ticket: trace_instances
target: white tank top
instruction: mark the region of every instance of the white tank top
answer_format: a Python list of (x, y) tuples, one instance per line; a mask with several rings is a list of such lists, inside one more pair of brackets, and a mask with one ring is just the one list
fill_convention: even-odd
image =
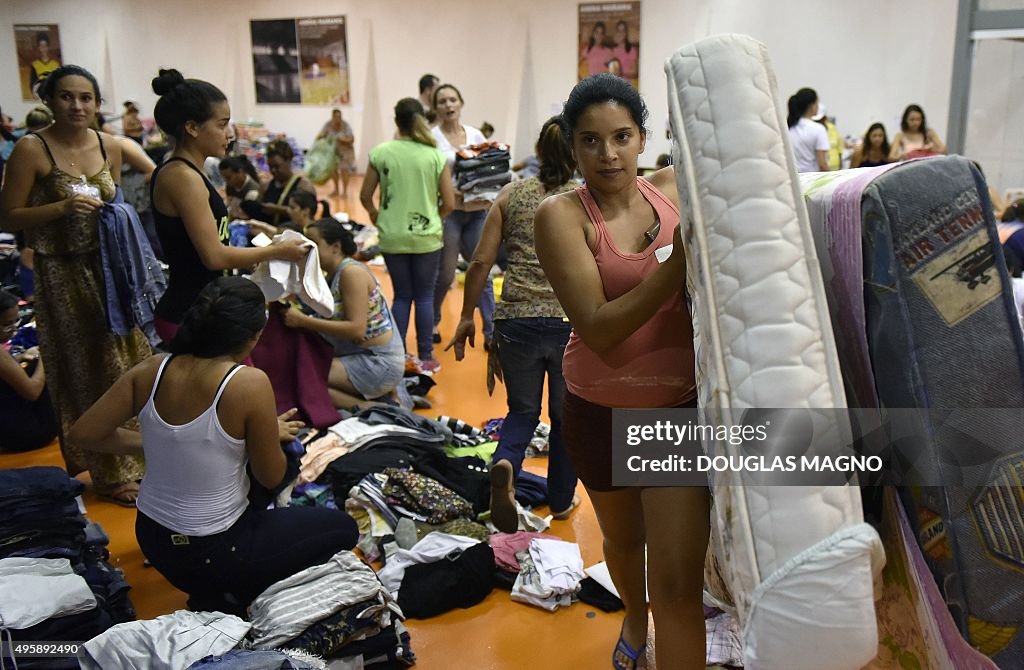
[(159, 416), (154, 401), (164, 370), (173, 357), (168, 356), (161, 364), (148, 401), (139, 414), (146, 467), (146, 472), (140, 486), (137, 508), (156, 522), (177, 533), (192, 536), (207, 536), (227, 530), (238, 520), (248, 505), (249, 480), (246, 471), (247, 457), (244, 440), (233, 438), (222, 427), (217, 414), (217, 406), (227, 384), (242, 366), (236, 366), (224, 377), (209, 408), (193, 420), (183, 425), (170, 425)]

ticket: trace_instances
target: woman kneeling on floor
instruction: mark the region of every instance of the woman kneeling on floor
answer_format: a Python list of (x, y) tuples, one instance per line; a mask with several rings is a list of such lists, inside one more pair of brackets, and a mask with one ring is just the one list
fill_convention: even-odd
[(387, 400), (397, 400), (396, 390), (403, 378), (405, 359), (403, 343), (395, 328), (391, 312), (380, 286), (368, 267), (352, 258), (358, 249), (351, 234), (342, 224), (330, 219), (322, 219), (306, 227), (306, 236), (318, 245), (321, 268), (327, 273), (335, 305), (335, 312), (330, 320), (304, 314), (298, 309), (288, 310), (285, 315), (286, 326), (318, 332), (334, 346), (335, 353), (328, 379), (329, 393), (337, 408), (363, 407)]
[[(242, 614), (249, 603), (270, 585), (355, 545), (358, 534), (355, 522), (344, 511), (298, 507), (271, 510), (249, 501), (250, 480), (245, 470), (249, 465), (256, 484), (270, 489), (280, 484), (285, 474), (285, 457), (279, 443), (291, 439), (288, 423), (276, 419), (274, 395), (269, 380), (261, 370), (238, 364), (249, 356), (266, 323), (265, 301), (259, 287), (242, 277), (222, 277), (208, 284), (188, 311), (170, 346), (171, 356), (154, 356), (125, 373), (74, 425), (68, 438), (86, 449), (108, 453), (145, 455), (147, 471), (140, 488), (136, 532), (139, 546), (155, 568), (175, 587), (189, 594), (189, 608)], [(142, 434), (119, 427), (137, 414)]]

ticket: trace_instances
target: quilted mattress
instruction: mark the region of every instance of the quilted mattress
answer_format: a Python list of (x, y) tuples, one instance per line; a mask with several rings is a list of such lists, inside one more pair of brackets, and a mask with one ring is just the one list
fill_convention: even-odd
[[(912, 161), (877, 177), (865, 190), (862, 198), (867, 336), (878, 397), (882, 407), (923, 409), (919, 434), (925, 457), (914, 464), (924, 472), (941, 474), (943, 483), (961, 474), (958, 461), (944, 455), (966, 456), (983, 469), (984, 477), (968, 486), (917, 486), (902, 492), (911, 523), (950, 611), (967, 640), (1003, 668), (1024, 668), (1024, 484), (1024, 348), (985, 183), (976, 166), (959, 156)], [(953, 408), (971, 408), (975, 413), (945, 411)], [(1013, 408), (990, 412), (984, 408)]]
[[(813, 239), (794, 167), (785, 118), (765, 47), (747, 36), (731, 35), (706, 38), (679, 50), (666, 64), (679, 194), (690, 214), (682, 223), (687, 252), (687, 282), (692, 301), (699, 399), (704, 420), (729, 425), (739, 422), (741, 411), (750, 408), (843, 408), (847, 403)], [(860, 669), (876, 655), (877, 637), (872, 581), (885, 562), (880, 540), (873, 528), (863, 522), (859, 490), (852, 487), (792, 487), (747, 485), (743, 475), (725, 473), (714, 480), (713, 547), (742, 628), (745, 667), (754, 669), (821, 670), (825, 658), (831, 670)], [(838, 442), (848, 436), (848, 428), (836, 420), (834, 412), (818, 416)], [(704, 447), (714, 454), (733, 455), (734, 446), (712, 442)]]

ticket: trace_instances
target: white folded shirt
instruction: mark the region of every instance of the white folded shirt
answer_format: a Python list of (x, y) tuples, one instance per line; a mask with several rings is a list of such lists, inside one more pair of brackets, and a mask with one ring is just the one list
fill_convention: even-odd
[(301, 240), (309, 249), (305, 259), (300, 263), (277, 260), (265, 261), (260, 264), (251, 276), (251, 280), (261, 288), (267, 301), (272, 302), (293, 294), (298, 296), (302, 301), (324, 318), (330, 318), (334, 315), (335, 302), (320, 266), (317, 245), (302, 234), (291, 230), (286, 230), (272, 238), (274, 242), (295, 239)]
[(98, 604), (85, 579), (73, 572), (69, 560), (64, 558), (58, 559), (12, 557), (0, 559), (0, 627), (16, 629), (24, 629), (51, 618), (67, 616), (93, 610)]

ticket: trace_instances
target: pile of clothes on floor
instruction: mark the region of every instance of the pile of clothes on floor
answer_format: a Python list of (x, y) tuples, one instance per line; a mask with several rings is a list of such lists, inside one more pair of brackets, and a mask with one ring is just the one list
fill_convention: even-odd
[[(5, 640), (20, 642), (90, 639), (116, 624), (135, 620), (135, 611), (127, 595), (129, 589), (122, 572), (109, 564), (108, 539), (101, 527), (83, 517), (80, 498), (84, 485), (56, 466), (0, 470), (0, 622)], [(20, 668), (78, 668), (74, 658), (22, 658), (17, 661)]]
[(250, 635), (254, 649), (295, 649), (326, 658), (344, 658), (360, 656), (362, 664), (369, 667), (381, 664), (413, 665), (415, 661), (410, 645), (410, 637), (401, 622), (403, 614), (372, 568), (350, 551), (342, 551), (325, 564), (308, 568), (271, 586), (251, 604), (248, 611), (252, 626)]
[[(552, 517), (540, 517), (531, 510), (547, 503), (546, 479), (523, 470), (516, 481), (516, 499), (519, 516), (519, 533), (501, 534), (490, 522), (488, 509), (490, 496), (489, 464), (497, 445), (501, 422), (489, 421), (482, 430), (453, 417), (441, 416), (436, 421), (395, 407), (376, 407), (359, 412), (329, 428), (324, 436), (311, 443), (301, 461), (300, 476), (291, 504), (333, 504), (348, 511), (360, 528), (359, 549), (368, 560), (384, 563), (378, 574), (386, 590), (393, 596), (405, 617), (420, 619), (479, 604), (495, 587), (510, 591), (513, 599), (551, 611), (580, 600), (585, 576), (579, 546), (543, 533)], [(612, 608), (618, 599), (594, 583), (595, 602)], [(538, 429), (538, 439), (546, 441), (548, 426)]]
[(510, 170), (510, 151), (508, 145), (494, 142), (469, 146), (456, 152), (454, 171), (457, 187), (462, 194), (464, 203), (481, 202), (493, 202), (501, 188), (512, 180), (512, 174)]
[(292, 668), (299, 670), (310, 668), (398, 668), (412, 666), (415, 661), (401, 611), (372, 568), (350, 551), (341, 551), (325, 563), (313, 566), (271, 585), (249, 605), (248, 620), (218, 612), (193, 612), (181, 610), (155, 619), (117, 625), (85, 643), (78, 657), (84, 670), (98, 670), (110, 668), (161, 670), (214, 667), (219, 669), (242, 668), (249, 670)]

